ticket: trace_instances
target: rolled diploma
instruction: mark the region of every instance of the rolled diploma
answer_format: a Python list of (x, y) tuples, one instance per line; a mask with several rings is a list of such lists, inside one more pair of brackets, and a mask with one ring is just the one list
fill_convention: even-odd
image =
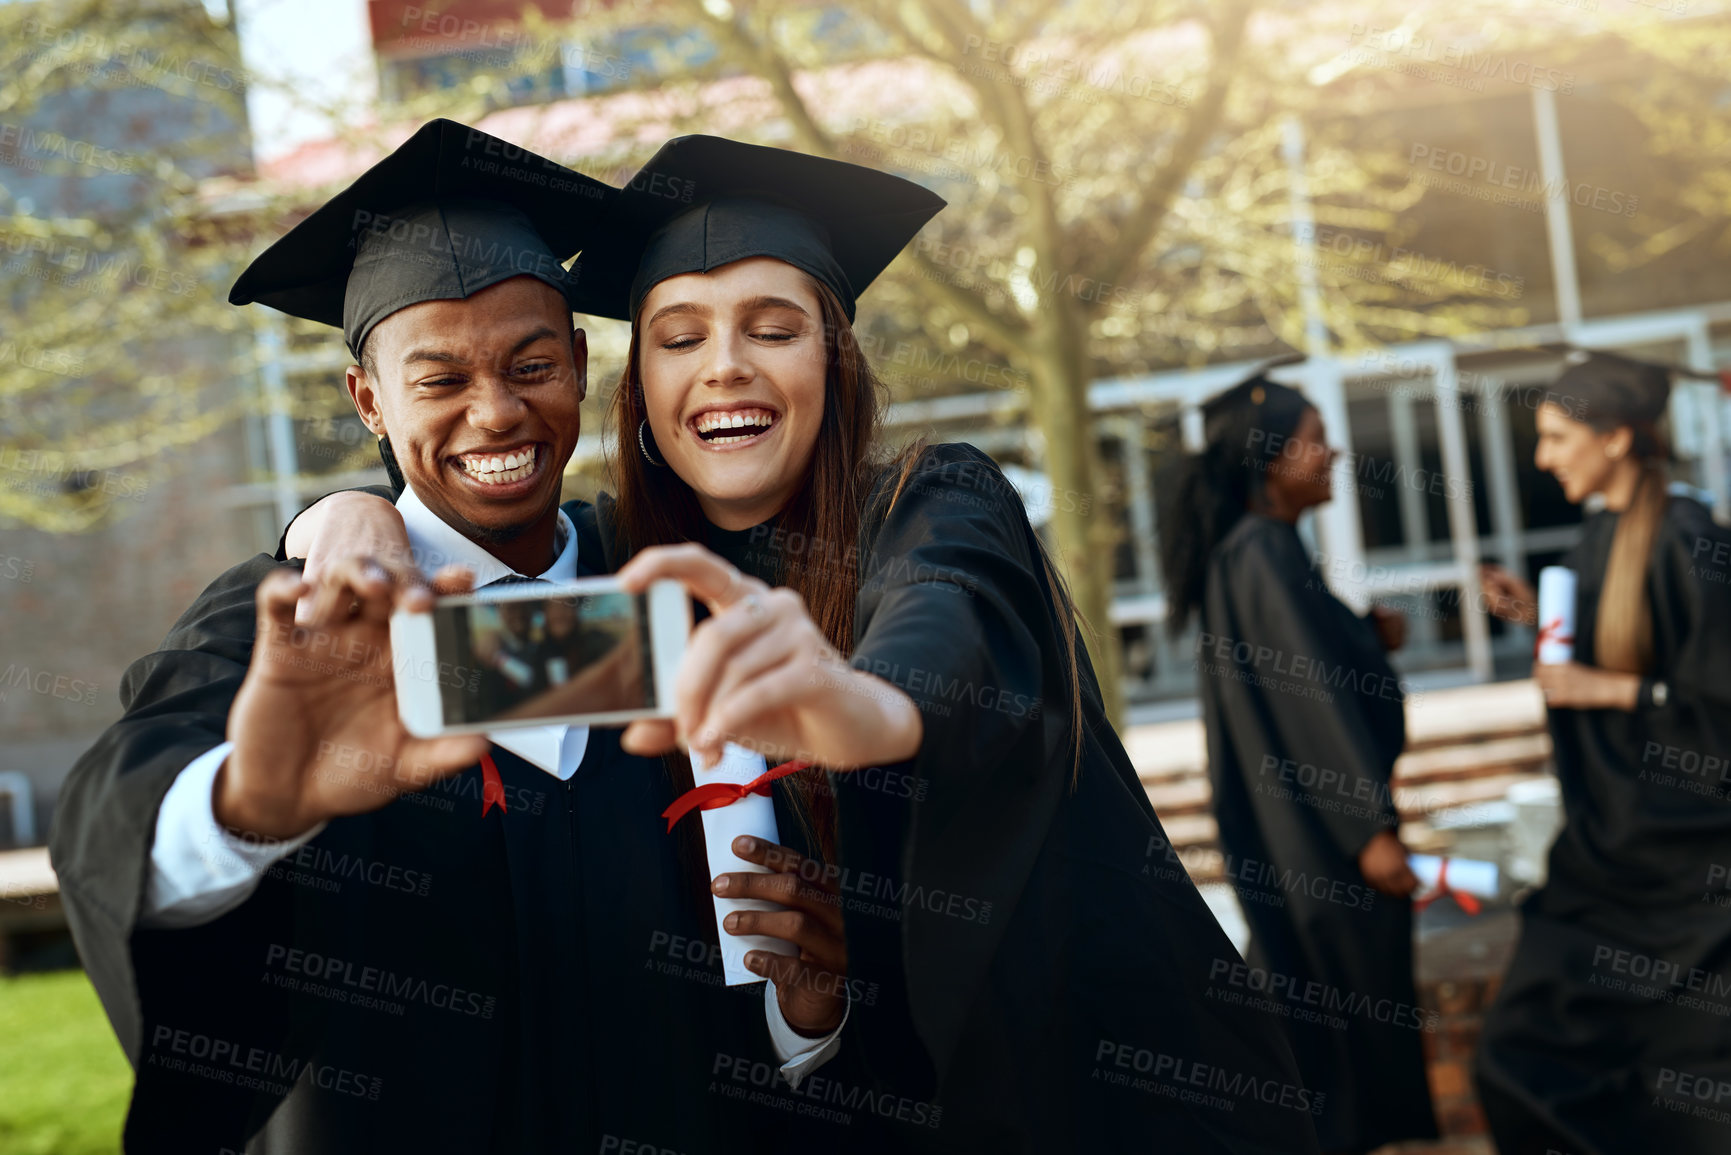
[[(1448, 861), (1447, 883), (1451, 889), (1486, 899), (1494, 899), (1498, 893), (1498, 868), (1497, 863), (1450, 857)], [(1436, 888), (1443, 858), (1433, 855), (1409, 854), (1409, 865), (1427, 892)]]
[[(738, 872), (770, 873), (767, 868), (741, 859), (731, 851), (734, 838), (745, 834), (777, 844), (780, 838), (771, 797), (753, 794), (725, 806), (700, 812), (702, 820), (711, 880), (723, 873)], [(745, 967), (744, 956), (753, 949), (791, 955), (797, 953), (795, 946), (785, 940), (759, 935), (733, 935), (725, 929), (726, 914), (738, 910), (778, 911), (785, 908), (765, 900), (713, 897), (726, 986), (747, 985), (765, 980)], [(720, 763), (709, 769), (695, 752), (691, 758), (694, 780), (698, 786), (719, 782), (746, 784), (766, 772), (767, 764), (761, 755), (731, 743), (725, 746)]]
[(1547, 566), (1540, 571), (1537, 610), (1540, 632), (1537, 660), (1544, 664), (1558, 664), (1572, 661), (1575, 635), (1576, 574), (1565, 566)]

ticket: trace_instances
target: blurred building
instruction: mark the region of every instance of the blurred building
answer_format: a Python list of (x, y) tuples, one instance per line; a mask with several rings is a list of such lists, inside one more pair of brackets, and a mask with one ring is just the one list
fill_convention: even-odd
[[(1430, 188), (1402, 221), (1404, 245), (1382, 259), (1429, 261), (1438, 276), (1477, 282), (1520, 301), (1527, 325), (1477, 334), (1471, 341), (1425, 340), (1347, 356), (1320, 356), (1275, 374), (1315, 397), (1345, 458), (1333, 501), (1308, 527), (1332, 585), (1352, 602), (1386, 601), (1408, 612), (1412, 629), (1402, 671), (1440, 685), (1525, 673), (1531, 633), (1489, 619), (1476, 605), (1473, 576), (1481, 559), (1533, 574), (1568, 548), (1581, 515), (1532, 463), (1535, 410), (1563, 362), (1535, 347), (1564, 340), (1709, 367), (1731, 362), (1731, 271), (1704, 246), (1683, 246), (1634, 268), (1618, 268), (1598, 239), (1627, 240), (1640, 204), (1626, 161), (1643, 153), (1644, 125), (1608, 93), (1624, 67), (1613, 56), (1553, 84), (1433, 85), (1398, 63), (1346, 72), (1332, 83), (1375, 86), (1377, 112), (1344, 126), (1354, 139), (1398, 148)], [(669, 25), (654, 6), (600, 5), (610, 17), (580, 42), (544, 39), (510, 17), (511, 4), (467, 0), (436, 16), (396, 0), (373, 0), (369, 7), (382, 88), (398, 96), (461, 85), (488, 69), (516, 67), (505, 103), (537, 106), (533, 128), (600, 173), (611, 163), (608, 143), (572, 126), (590, 121), (582, 96), (622, 92), (715, 69), (716, 53), (695, 30)], [(1168, 639), (1157, 562), (1156, 476), (1201, 431), (1196, 406), (1276, 349), (1246, 349), (1214, 366), (1098, 381), (1093, 390), (1101, 457), (1110, 482), (1103, 509), (1123, 530), (1111, 564), (1117, 586), (1113, 617), (1127, 644), (1128, 693), (1140, 702), (1191, 698), (1190, 639)], [(960, 382), (955, 395), (899, 403), (891, 413), (891, 429), (969, 440), (992, 452), (1026, 484), (1035, 520), (1052, 498), (1040, 492), (1039, 457), (1006, 389), (969, 393)], [(338, 403), (326, 417), (295, 420), (298, 471), (280, 475), (278, 513), (372, 467), (370, 442)], [(1731, 419), (1722, 390), (1690, 383), (1678, 389), (1671, 414), (1680, 474), (1731, 517), (1726, 451)], [(297, 415), (322, 396), (341, 355), (328, 335), (284, 327), (282, 369)], [(1307, 208), (1296, 204), (1291, 276), (1300, 284), (1364, 238), (1303, 224)], [(811, 18), (836, 61), (870, 58), (880, 49), (839, 6), (812, 5)], [(1307, 133), (1342, 130), (1342, 124), (1292, 124), (1286, 144), (1290, 163), (1301, 174)], [(311, 145), (291, 165), (316, 170), (335, 145)], [(1642, 173), (1639, 187), (1687, 178), (1660, 165)], [(593, 465), (600, 447), (592, 424), (577, 457)], [(561, 4), (542, 0), (535, 10), (554, 19)], [(1699, 98), (1710, 105), (1725, 94), (1707, 85)], [(909, 172), (944, 193), (941, 177)]]
[[(188, 239), (164, 234), (154, 255), (104, 247), (103, 231), (122, 238), (152, 211), (149, 187), (165, 157), (190, 180), (232, 177), (251, 168), (251, 145), (231, 25), (212, 19), (199, 0), (149, 0), (130, 8), (130, 22), (100, 30), (65, 25), (59, 5), (17, 4), (26, 58), (76, 54), (81, 72), (0, 119), (0, 294), (17, 317), (32, 302), (87, 299), (97, 306), (88, 327), (54, 354), (17, 345), (18, 328), (0, 334), (0, 358), (53, 375), (61, 406), (102, 418), (122, 411), (136, 381), (88, 371), (81, 349), (118, 339), (101, 321), (127, 292), (167, 314), (206, 290), (177, 259)], [(173, 452), (107, 469), (69, 470), (33, 449), (54, 442), (48, 414), (29, 396), (7, 396), (0, 483), (11, 496), (73, 509), (107, 507), (91, 528), (76, 533), (8, 526), (0, 552), (0, 775), (0, 850), (18, 840), (22, 826), (44, 840), (53, 798), (71, 762), (115, 716), (121, 675), (132, 660), (156, 648), (170, 625), (212, 577), (255, 549), (250, 528), (228, 502), (229, 487), (248, 470), (247, 430), (235, 424)], [(160, 340), (141, 340), (124, 351), (134, 364), (233, 391), (223, 371), (247, 345), (225, 334), (171, 328)], [(84, 240), (47, 240), (31, 223), (46, 218), (86, 218), (96, 227)], [(169, 24), (195, 34), (176, 49)], [(13, 807), (28, 792), (30, 814)]]
[[(1393, 147), (1433, 186), (1403, 221), (1404, 252), (1437, 264), (1437, 275), (1488, 278), (1518, 295), (1527, 323), (1461, 341), (1428, 339), (1346, 356), (1319, 355), (1275, 375), (1308, 390), (1348, 455), (1335, 500), (1309, 528), (1331, 583), (1351, 601), (1387, 600), (1408, 610), (1413, 630), (1400, 667), (1429, 685), (1524, 674), (1532, 639), (1479, 613), (1470, 592), (1480, 558), (1533, 573), (1568, 547), (1580, 516), (1532, 465), (1533, 413), (1561, 361), (1533, 347), (1562, 339), (1707, 366), (1731, 363), (1731, 273), (1707, 246), (1683, 245), (1634, 268), (1619, 268), (1596, 238), (1623, 234), (1641, 208), (1626, 167), (1646, 128), (1607, 93), (1619, 65), (1583, 69), (1564, 100), (1541, 86), (1483, 91), (1427, 83), (1395, 67), (1345, 74), (1331, 83), (1379, 85), (1374, 113), (1351, 122), (1293, 123), (1286, 142), (1290, 165), (1302, 174), (1308, 142), (1329, 133)], [(334, 331), (249, 309), (257, 373), (233, 383), (253, 396), (255, 415), (149, 471), (148, 489), (131, 515), (98, 532), (71, 537), (24, 531), (3, 554), (31, 568), (31, 581), (5, 583), (9, 650), (19, 669), (47, 666), (98, 688), (95, 707), (14, 690), (0, 705), (7, 769), (29, 769), (46, 799), (80, 749), (116, 714), (115, 689), (127, 662), (151, 649), (205, 582), (238, 559), (273, 546), (284, 520), (323, 492), (381, 478), (374, 443), (339, 388), (347, 355)], [(618, 182), (628, 176), (638, 142), (613, 140), (598, 105), (631, 100), (671, 78), (731, 84), (714, 43), (649, 0), (453, 0), (441, 7), (369, 0), (368, 15), (384, 107), (484, 85), (492, 108), (482, 126)], [(1276, 349), (1234, 349), (1212, 366), (1099, 380), (1091, 390), (1105, 483), (1096, 508), (1122, 530), (1109, 564), (1115, 580), (1114, 623), (1126, 641), (1127, 689), (1141, 718), (1183, 713), (1195, 691), (1188, 639), (1168, 639), (1158, 569), (1157, 475), (1200, 430), (1196, 405)], [(313, 142), (252, 171), (245, 123), (209, 120), (196, 83), (188, 96), (65, 93), (43, 104), (44, 127), (115, 149), (103, 132), (205, 133), (221, 144), (207, 180), (213, 217), (243, 219), (264, 188), (298, 190), (308, 209), (405, 138), (416, 125), (374, 128), (365, 142)], [(1042, 494), (1039, 455), (1010, 391), (958, 381), (936, 395), (894, 405), (890, 432), (972, 440), (1013, 470), (1037, 521), (1054, 499)], [(1731, 514), (1725, 447), (1731, 420), (1721, 390), (1692, 384), (1678, 390), (1673, 411), (1680, 475)], [(826, 62), (872, 61), (885, 50), (844, 5), (811, 4), (804, 15)], [(41, 206), (100, 195), (125, 205), (124, 182), (83, 182), (73, 190), (38, 178), (0, 131), (0, 180)], [(1299, 286), (1361, 237), (1303, 226), (1307, 206), (1295, 202), (1291, 276)], [(593, 492), (601, 452), (599, 412), (591, 403), (572, 492)], [(1645, 188), (1687, 178), (1657, 165), (1634, 182)], [(944, 177), (909, 172), (944, 193)], [(737, 127), (774, 140), (774, 126)], [(563, 25), (576, 9), (595, 18)], [(1703, 106), (1725, 95), (1707, 86)]]

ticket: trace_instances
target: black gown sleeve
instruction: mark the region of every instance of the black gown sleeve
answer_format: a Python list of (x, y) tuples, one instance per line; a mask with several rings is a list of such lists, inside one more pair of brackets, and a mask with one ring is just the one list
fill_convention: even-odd
[(399, 494), (388, 485), (358, 486), (350, 490), (333, 491), (322, 495), (301, 509), (284, 528), (279, 540), (275, 557), (277, 561), (284, 562), (289, 560), (286, 543), (287, 534), (298, 517), (320, 501), (339, 492), (358, 492), (373, 495), (393, 504)]
[[(1312, 805), (1301, 810), (1321, 823), (1342, 857), (1352, 861), (1375, 834), (1398, 826), (1398, 814), (1389, 784), (1394, 760), (1404, 744), (1403, 692), (1370, 626), (1336, 598), (1308, 560), (1297, 534), (1270, 526), (1266, 531), (1246, 534), (1216, 570), (1232, 617), (1210, 616), (1222, 632), (1199, 637), (1198, 659), (1215, 678), (1228, 718), (1250, 720), (1266, 730), (1246, 748), (1302, 752), (1302, 759), (1267, 767), (1268, 754), (1240, 769), (1246, 778), (1300, 792), (1329, 774), (1329, 788), (1311, 790), (1329, 801), (1349, 800), (1353, 805)], [(1295, 808), (1280, 790), (1246, 790), (1263, 829), (1277, 829), (1293, 821)]]
[(261, 555), (219, 576), (177, 623), (157, 651), (131, 664), (120, 688), (124, 713), (75, 764), (63, 788), (51, 837), (51, 856), (77, 946), (127, 1054), (136, 1061), (139, 1049), (140, 1010), (132, 947), (143, 902), (158, 809), (176, 776), (194, 759), (224, 741), (228, 711), (246, 673), (255, 629), (255, 587), (277, 563)]
[(912, 1081), (942, 1076), (960, 1038), (967, 1013), (1041, 849), (1068, 780), (1072, 734), (1064, 655), (1033, 534), (1019, 497), (989, 457), (969, 445), (929, 447), (885, 516), (869, 511), (863, 533), (852, 664), (902, 688), (920, 708), (924, 731), (912, 763), (890, 770), (916, 784), (915, 801), (846, 773), (835, 775), (843, 855), (856, 866), (884, 874), (878, 893), (892, 896), (897, 918), (848, 917), (849, 952), (858, 974), (876, 980), (889, 972), (905, 982), (905, 1007), (926, 1054), (901, 1058), (920, 1067)]

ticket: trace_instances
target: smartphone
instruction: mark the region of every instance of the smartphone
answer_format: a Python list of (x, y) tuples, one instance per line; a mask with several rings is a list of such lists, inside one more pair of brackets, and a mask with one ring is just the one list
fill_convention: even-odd
[(393, 614), (391, 639), (398, 710), (406, 729), (417, 738), (533, 725), (621, 724), (640, 718), (672, 716), (672, 683), (692, 629), (690, 602), (680, 583), (660, 580), (638, 595), (625, 592), (612, 577), (557, 583), (515, 583), (470, 594), (438, 598), (430, 612)]

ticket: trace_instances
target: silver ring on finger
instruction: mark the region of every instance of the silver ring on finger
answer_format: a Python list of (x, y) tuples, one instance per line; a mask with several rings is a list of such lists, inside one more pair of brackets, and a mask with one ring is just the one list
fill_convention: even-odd
[(749, 594), (740, 602), (750, 617), (754, 620), (761, 619), (767, 612), (762, 602), (756, 594)]

